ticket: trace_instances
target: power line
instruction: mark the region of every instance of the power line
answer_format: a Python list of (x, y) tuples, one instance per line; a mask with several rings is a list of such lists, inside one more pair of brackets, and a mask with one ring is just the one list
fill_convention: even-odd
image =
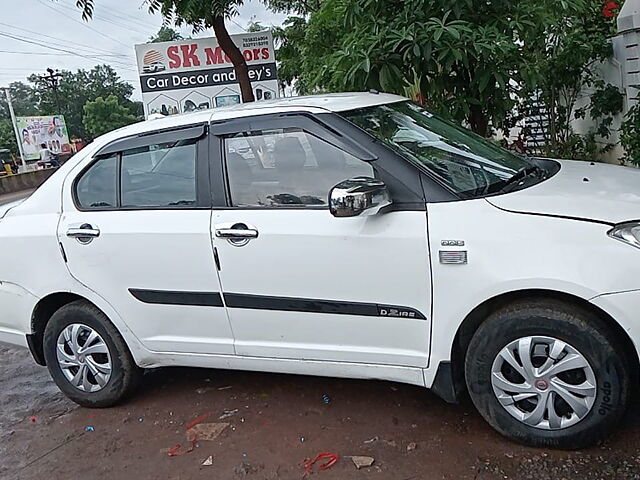
[(117, 39), (97, 30), (86, 23), (75, 19), (75, 18), (68, 16), (61, 12), (57, 9), (41, 0), (37, 0), (40, 4), (50, 9), (63, 16), (67, 19), (83, 26), (84, 27), (89, 29), (95, 33), (118, 43), (130, 49), (131, 45), (126, 44)]
[[(11, 34), (0, 32), (0, 36), (2, 36), (27, 43), (36, 45), (53, 50), (62, 52), (93, 60), (100, 59), (99, 56), (90, 56), (68, 50), (61, 48), (55, 47), (31, 40), (19, 37)], [(117, 62), (112, 60), (110, 61), (124, 69), (135, 70), (129, 67), (134, 65), (132, 64), (125, 64), (121, 62)]]
[[(63, 53), (41, 52), (20, 51), (6, 50), (0, 50), (0, 53), (9, 54), (31, 55), (46, 56), (77, 56), (77, 53)], [(95, 55), (86, 55), (87, 58), (91, 57), (92, 58), (100, 59), (100, 57), (127, 57), (123, 55), (119, 55), (111, 54), (112, 55), (103, 54), (101, 55), (97, 54)], [(2, 67), (3, 70), (7, 68)]]
[[(131, 15), (121, 12), (109, 11), (108, 13), (101, 11), (96, 11), (94, 10), (92, 18), (96, 20), (104, 20), (103, 16), (107, 18), (113, 18), (117, 19), (121, 21), (127, 22), (138, 27), (148, 27), (151, 25)], [(69, 5), (61, 1), (60, 0), (59, 5), (64, 8), (71, 11), (77, 12), (78, 10), (75, 6)]]
[[(4, 23), (0, 22), (0, 25), (24, 32), (30, 34), (36, 35), (39, 37), (44, 37), (52, 39), (60, 43), (65, 43), (74, 48), (80, 48), (86, 51), (93, 51), (89, 53), (98, 53), (103, 52), (112, 56), (113, 52), (109, 50), (101, 49), (93, 47), (88, 47), (80, 43), (67, 40), (63, 39), (39, 32), (34, 31)], [(126, 56), (124, 55), (118, 55), (121, 56)]]
[(244, 31), (247, 32), (247, 29), (241, 25), (233, 19), (232, 18), (229, 20)]
[[(94, 11), (92, 18), (93, 21), (99, 21), (110, 24), (130, 32), (134, 29), (139, 29), (142, 27), (146, 28), (151, 27), (151, 24), (143, 24), (142, 22), (133, 24), (133, 22), (129, 24), (119, 23), (123, 20), (121, 19), (118, 21), (111, 19), (108, 17), (103, 17), (101, 12), (100, 16)], [(70, 7), (62, 3), (59, 4), (60, 7), (74, 12), (78, 12), (77, 8)], [(114, 15), (114, 12), (110, 12), (111, 15)]]

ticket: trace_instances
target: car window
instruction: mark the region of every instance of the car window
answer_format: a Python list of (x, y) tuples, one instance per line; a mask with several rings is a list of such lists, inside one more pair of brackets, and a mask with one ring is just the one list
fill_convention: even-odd
[(87, 170), (83, 174), (78, 181), (76, 187), (76, 194), (78, 203), (84, 209), (117, 207), (117, 186), (116, 184), (118, 155), (115, 154), (108, 157), (102, 158), (97, 161)]
[(269, 130), (247, 132), (229, 137), (225, 139), (225, 151), (232, 204), (236, 206), (326, 206), (330, 189), (341, 181), (357, 176), (374, 176), (372, 166), (315, 136), (298, 129), (273, 129)]
[(464, 198), (473, 198), (497, 192), (518, 172), (532, 165), (527, 160), (500, 148), (492, 142), (428, 112), (424, 107), (407, 101), (365, 108), (344, 112), (343, 116), (363, 129), (406, 158), (423, 165), (436, 175), (450, 188)]
[(155, 207), (196, 205), (196, 140), (189, 140), (165, 144), (147, 146), (133, 149), (122, 152), (121, 179), (121, 201), (123, 207)]

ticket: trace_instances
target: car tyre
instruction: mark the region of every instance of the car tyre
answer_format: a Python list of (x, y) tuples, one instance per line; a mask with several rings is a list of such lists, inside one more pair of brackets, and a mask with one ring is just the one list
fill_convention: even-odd
[(136, 364), (122, 336), (102, 311), (88, 301), (78, 300), (63, 306), (53, 314), (45, 329), (43, 343), (46, 364), (53, 379), (62, 392), (69, 398), (81, 406), (93, 408), (109, 407), (118, 404), (132, 394), (140, 380), (143, 371)]
[[(590, 311), (559, 301), (542, 299), (516, 302), (492, 314), (482, 323), (471, 340), (465, 359), (465, 371), (466, 383), (473, 403), (487, 422), (499, 432), (516, 441), (529, 446), (568, 449), (583, 448), (605, 439), (624, 414), (629, 401), (630, 387), (630, 367), (622, 346), (600, 318)], [(575, 359), (580, 368), (559, 372), (554, 378), (538, 376), (542, 370), (553, 373), (569, 367), (569, 362), (553, 371), (554, 365)], [(568, 395), (566, 390), (559, 390), (557, 385), (566, 386), (566, 382), (580, 386), (569, 386), (570, 390), (582, 393)], [(537, 372), (530, 381), (522, 380), (527, 371)], [(532, 363), (525, 366), (522, 361), (529, 350)], [(559, 349), (568, 346), (560, 353), (550, 353)], [(595, 382), (595, 391), (587, 387)], [(519, 390), (507, 390), (514, 385)], [(539, 404), (544, 397), (546, 406)], [(577, 405), (575, 411), (570, 405)]]

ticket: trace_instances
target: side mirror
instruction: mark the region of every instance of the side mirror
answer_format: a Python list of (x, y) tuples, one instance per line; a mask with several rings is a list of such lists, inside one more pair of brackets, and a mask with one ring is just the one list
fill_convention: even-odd
[(355, 177), (341, 182), (332, 188), (329, 194), (329, 205), (332, 215), (336, 217), (352, 217), (361, 215), (374, 215), (380, 212), (383, 208), (392, 204), (392, 200), (386, 186), (382, 181), (368, 177)]

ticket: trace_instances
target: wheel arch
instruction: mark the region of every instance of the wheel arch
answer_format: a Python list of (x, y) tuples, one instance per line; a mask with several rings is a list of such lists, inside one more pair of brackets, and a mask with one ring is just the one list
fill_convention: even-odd
[(490, 314), (516, 301), (527, 299), (549, 299), (558, 300), (588, 310), (601, 320), (603, 325), (611, 331), (622, 347), (627, 358), (631, 365), (633, 377), (637, 381), (640, 377), (640, 360), (636, 349), (631, 339), (623, 327), (608, 313), (596, 305), (583, 298), (564, 292), (541, 289), (526, 289), (503, 293), (487, 300), (473, 309), (465, 318), (459, 326), (454, 338), (451, 351), (450, 369), (455, 396), (458, 398), (465, 393), (466, 389), (464, 378), (464, 368), (465, 356), (472, 337), (477, 330)]
[(84, 300), (93, 304), (90, 300), (78, 294), (67, 292), (57, 292), (48, 295), (40, 299), (34, 308), (31, 317), (31, 333), (27, 337), (28, 345), (33, 357), (37, 364), (44, 366), (46, 365), (43, 349), (43, 340), (45, 327), (53, 314), (63, 306), (78, 300)]

